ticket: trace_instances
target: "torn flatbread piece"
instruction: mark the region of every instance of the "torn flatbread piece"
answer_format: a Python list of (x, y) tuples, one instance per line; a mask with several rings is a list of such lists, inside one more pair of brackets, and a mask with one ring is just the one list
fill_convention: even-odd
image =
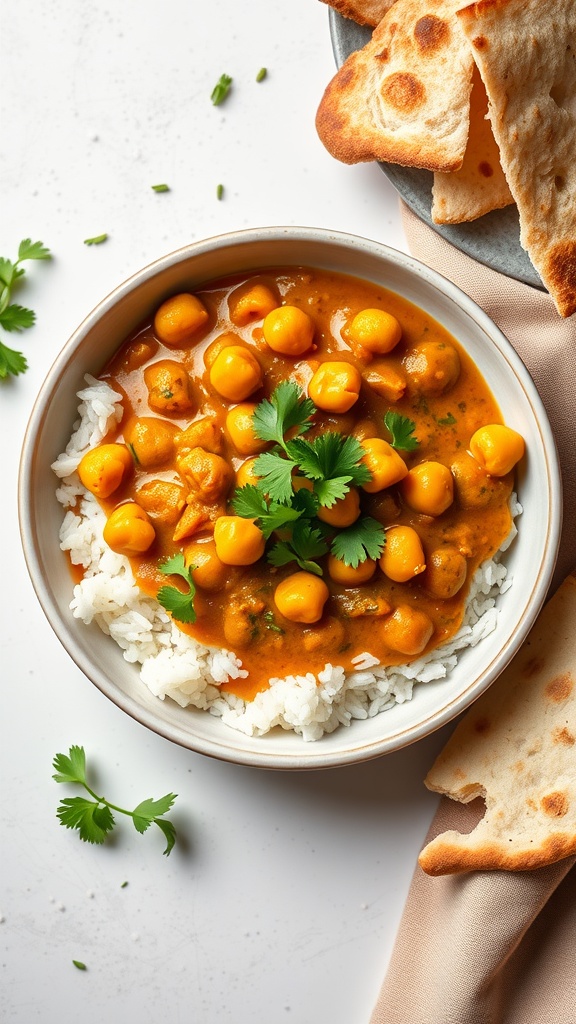
[(330, 6), (343, 16), (353, 20), (361, 25), (376, 26), (382, 19), (396, 0), (322, 0), (329, 6)]
[(472, 89), (470, 103), (470, 127), (467, 146), (461, 170), (450, 173), (437, 172), (434, 176), (433, 190), (432, 220), (439, 224), (455, 224), (472, 221), (491, 211), (511, 205), (514, 201), (500, 163), (499, 152), (487, 115), (488, 101), (485, 89), (478, 71), (475, 66), (472, 81)]
[(506, 179), (519, 211), (521, 243), (552, 297), (561, 316), (568, 317), (576, 310), (576, 93), (576, 3), (571, 0), (480, 0), (458, 11), (459, 22), (468, 40), (488, 94), (490, 117)]
[(461, 0), (397, 0), (375, 30), (370, 42), (347, 59), (327, 87), (317, 112), (316, 125), (320, 139), (334, 157), (347, 164), (375, 160), (442, 171), (455, 171), (462, 165), (468, 136), (470, 96), (473, 60), (470, 48), (459, 28), (455, 15)]
[(469, 835), (447, 830), (425, 846), (418, 861), (427, 874), (438, 875), (474, 870), (526, 870), (548, 865), (576, 852), (576, 575), (570, 575), (546, 605), (516, 656), (495, 683), (484, 693), (462, 719), (424, 781), (429, 789), (464, 803), (483, 796), (486, 806), (485, 815)]

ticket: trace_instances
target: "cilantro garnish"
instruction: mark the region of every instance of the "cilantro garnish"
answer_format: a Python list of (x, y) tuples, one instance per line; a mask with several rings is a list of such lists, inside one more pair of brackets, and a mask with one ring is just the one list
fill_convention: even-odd
[(190, 624), (196, 622), (196, 614), (194, 606), (195, 588), (192, 576), (192, 567), (186, 567), (184, 556), (181, 552), (161, 563), (159, 569), (164, 575), (176, 575), (182, 577), (188, 585), (188, 591), (184, 592), (173, 586), (166, 585), (160, 588), (157, 595), (158, 602), (169, 612), (175, 620)]
[(74, 959), (73, 958), (72, 962), (74, 966), (78, 969), (82, 971), (86, 971), (87, 969), (86, 965), (84, 962)]
[(231, 503), (236, 515), (246, 518), (255, 519), (259, 528), (267, 540), (274, 531), (293, 523), (302, 516), (302, 511), (289, 505), (266, 499), (259, 488), (252, 484), (248, 484), (235, 490)]
[[(294, 562), (303, 570), (322, 576), (323, 569), (317, 560), (331, 551), (354, 568), (368, 557), (378, 557), (384, 545), (384, 530), (375, 520), (365, 517), (347, 530), (329, 529), (318, 517), (318, 507), (329, 508), (345, 496), (352, 486), (360, 486), (371, 479), (370, 471), (363, 461), (364, 450), (357, 438), (329, 430), (308, 441), (303, 435), (310, 429), (317, 408), (294, 381), (284, 381), (275, 388), (270, 398), (259, 403), (252, 416), (254, 431), (260, 439), (275, 444), (272, 449), (259, 455), (254, 464), (254, 472), (258, 479), (257, 485), (248, 485), (236, 490), (232, 498), (232, 507), (237, 515), (255, 520), (267, 540), (276, 531), (283, 531), (268, 552), (268, 561), (277, 568)], [(298, 477), (308, 482), (308, 487), (298, 486)]]
[(457, 421), (455, 416), (449, 411), (446, 416), (440, 418), (436, 418), (437, 425), (448, 426), (454, 425)]
[(314, 527), (309, 521), (299, 520), (294, 525), (291, 536), (288, 540), (279, 541), (273, 546), (268, 555), (268, 562), (277, 567), (285, 565), (295, 561), (300, 568), (316, 575), (322, 575), (322, 569), (313, 559), (320, 557), (328, 552), (328, 547), (323, 530), (319, 527)]
[(170, 191), (168, 184), (164, 183), (153, 185), (151, 187), (154, 192), (159, 193), (164, 193)]
[(254, 431), (260, 440), (276, 442), (286, 451), (285, 434), (291, 430), (294, 437), (307, 431), (311, 424), (311, 418), (317, 409), (311, 399), (305, 397), (301, 389), (294, 381), (283, 381), (274, 390), (269, 400), (265, 399), (258, 404), (253, 415), (253, 423)]
[[(25, 273), (22, 263), (29, 260), (46, 260), (51, 258), (51, 253), (40, 241), (34, 242), (29, 239), (25, 239), (20, 242), (17, 259), (13, 261), (0, 257), (0, 326), (8, 333), (21, 331), (30, 328), (35, 322), (35, 311), (10, 301), (16, 283)], [(21, 352), (11, 348), (0, 341), (0, 379), (4, 379), (24, 373), (28, 367), (27, 360)]]
[(266, 78), (267, 74), (267, 68), (265, 67), (261, 67), (256, 76), (256, 82), (260, 83), (262, 81)]
[(391, 435), (390, 443), (392, 447), (405, 451), (411, 451), (416, 450), (420, 443), (418, 439), (413, 435), (416, 428), (415, 422), (409, 418), (392, 411), (388, 411), (384, 417), (384, 423)]
[(363, 516), (358, 519), (349, 527), (339, 530), (332, 542), (331, 550), (333, 555), (341, 560), (347, 565), (355, 568), (369, 557), (375, 560), (379, 558), (385, 545), (385, 534), (383, 526), (370, 516)]
[[(174, 826), (168, 819), (162, 817), (172, 806), (176, 798), (176, 794), (170, 793), (156, 801), (150, 798), (143, 800), (132, 812), (109, 802), (105, 797), (98, 796), (88, 784), (86, 760), (84, 748), (80, 746), (71, 746), (68, 755), (60, 753), (56, 754), (53, 761), (54, 774), (53, 779), (59, 783), (69, 783), (81, 785), (93, 799), (89, 800), (84, 797), (64, 798), (57, 810), (57, 816), (63, 826), (78, 830), (81, 840), (95, 844), (102, 844), (115, 825), (113, 810), (131, 818), (137, 831), (142, 834), (154, 823), (160, 828), (167, 842), (164, 854), (169, 855), (175, 843), (176, 833)], [(81, 964), (74, 962), (79, 969), (85, 969)]]
[(229, 76), (223, 73), (211, 93), (211, 100), (214, 105), (220, 105), (227, 97), (230, 91), (233, 79)]
[(216, 191), (216, 196), (218, 200), (222, 200), (224, 195), (224, 188), (223, 184), (219, 183), (217, 186)]

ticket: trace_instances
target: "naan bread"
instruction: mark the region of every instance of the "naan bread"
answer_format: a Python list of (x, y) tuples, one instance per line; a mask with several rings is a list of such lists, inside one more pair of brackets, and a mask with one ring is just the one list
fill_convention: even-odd
[(576, 852), (576, 575), (570, 575), (547, 603), (517, 655), (496, 682), (483, 694), (459, 724), (425, 780), (428, 788), (466, 804), (481, 795), (486, 801), (486, 814), (469, 835), (450, 830), (436, 837), (420, 852), (419, 863), (428, 874), (437, 875), (477, 869), (526, 870), (550, 864)]
[(396, 0), (322, 0), (329, 6), (333, 8), (342, 15), (353, 20), (361, 25), (376, 26), (381, 20)]
[(432, 220), (439, 224), (454, 224), (471, 221), (493, 210), (505, 207), (514, 202), (500, 163), (499, 153), (487, 115), (488, 102), (486, 92), (476, 66), (473, 74), (470, 104), (470, 127), (467, 146), (461, 170), (450, 173), (437, 172), (434, 176), (432, 195)]
[(563, 317), (569, 317), (576, 309), (576, 5), (575, 0), (480, 0), (458, 11), (458, 19), (472, 50), (489, 97), (489, 112), (505, 175), (519, 211), (521, 242)]
[(470, 96), (473, 60), (470, 48), (458, 26), (455, 13), (462, 0), (397, 0), (375, 29), (370, 42), (359, 51), (350, 55), (326, 89), (317, 113), (316, 126), (320, 139), (333, 156), (345, 163), (376, 160), (443, 171), (454, 171), (462, 165), (468, 136)]

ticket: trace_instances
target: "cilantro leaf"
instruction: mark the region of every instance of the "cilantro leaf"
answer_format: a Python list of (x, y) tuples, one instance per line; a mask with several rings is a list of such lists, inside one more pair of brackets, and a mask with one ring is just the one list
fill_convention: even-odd
[(291, 537), (287, 540), (277, 542), (268, 554), (268, 561), (277, 567), (285, 565), (294, 560), (302, 570), (322, 576), (322, 569), (313, 559), (320, 557), (328, 552), (328, 546), (321, 529), (313, 526), (307, 521), (299, 521), (294, 526)]
[(337, 500), (343, 499), (349, 490), (350, 476), (346, 477), (338, 477), (327, 480), (320, 480), (315, 482), (315, 489), (320, 505), (329, 508), (333, 506)]
[(0, 315), (0, 324), (7, 332), (18, 331), (31, 327), (35, 321), (35, 312), (17, 304), (9, 304)]
[(437, 425), (448, 426), (454, 425), (457, 421), (456, 417), (449, 411), (445, 416), (440, 418), (436, 418)]
[(265, 399), (257, 405), (252, 417), (254, 431), (260, 440), (273, 441), (285, 448), (284, 436), (289, 430), (293, 430), (297, 436), (310, 428), (310, 420), (316, 409), (312, 400), (304, 396), (302, 389), (294, 381), (283, 381), (274, 390), (269, 399)]
[(262, 491), (275, 501), (288, 503), (293, 493), (292, 474), (296, 464), (285, 458), (278, 452), (265, 452), (258, 456), (253, 468), (255, 475), (263, 478), (261, 486)]
[(169, 819), (161, 818), (155, 818), (154, 822), (160, 829), (166, 838), (167, 844), (163, 852), (164, 856), (169, 856), (169, 855), (175, 844), (176, 838), (176, 830), (173, 824)]
[(52, 776), (55, 781), (60, 783), (65, 782), (78, 783), (84, 785), (86, 782), (86, 758), (84, 748), (79, 745), (70, 747), (68, 756), (58, 752), (53, 761), (53, 766), (56, 773)]
[(64, 798), (58, 807), (56, 814), (63, 826), (78, 830), (81, 840), (92, 843), (102, 844), (115, 825), (113, 810), (132, 818), (136, 830), (141, 833), (145, 832), (152, 823), (156, 824), (166, 837), (167, 845), (164, 854), (168, 855), (173, 847), (176, 839), (176, 831), (174, 826), (169, 820), (162, 817), (172, 806), (177, 794), (169, 793), (157, 800), (150, 798), (144, 799), (132, 812), (112, 803), (105, 798), (96, 794), (89, 785), (87, 779), (85, 750), (80, 746), (71, 746), (68, 755), (57, 753), (52, 761), (56, 772), (52, 778), (59, 783), (74, 783), (83, 786), (92, 799), (80, 796)]
[(102, 805), (98, 802), (89, 800), (83, 797), (64, 798), (57, 810), (57, 816), (63, 825), (68, 828), (78, 829), (81, 840), (95, 844), (103, 843), (108, 833), (113, 829), (115, 822), (112, 813), (108, 804)]
[(26, 371), (28, 367), (27, 361), (22, 353), (6, 346), (0, 341), (0, 379), (4, 379), (11, 375), (16, 376)]
[(196, 614), (194, 606), (194, 599), (196, 591), (192, 576), (192, 567), (187, 567), (182, 553), (181, 552), (166, 560), (158, 567), (164, 575), (177, 575), (182, 577), (189, 587), (185, 593), (175, 587), (166, 585), (160, 588), (157, 594), (157, 601), (178, 621), (190, 624), (196, 622)]
[(27, 260), (45, 260), (51, 258), (50, 250), (39, 241), (33, 242), (29, 239), (25, 239), (20, 242), (18, 253), (18, 263)]
[(379, 558), (385, 545), (385, 534), (383, 526), (370, 516), (363, 516), (350, 526), (339, 531), (332, 540), (331, 553), (345, 564), (355, 568), (368, 558), (377, 559)]
[(6, 288), (10, 288), (16, 276), (20, 276), (25, 272), (22, 268), (19, 272), (16, 265), (13, 262), (6, 258), (0, 256), (0, 281)]
[(155, 822), (156, 818), (165, 813), (171, 808), (176, 798), (175, 794), (170, 793), (165, 796), (157, 800), (150, 798), (143, 801), (136, 807), (132, 813), (133, 822), (136, 829), (139, 833), (144, 833), (151, 824)]
[(415, 422), (409, 418), (392, 411), (388, 411), (384, 417), (384, 423), (391, 435), (391, 439), (390, 443), (392, 447), (405, 451), (413, 451), (417, 449), (420, 443), (418, 439), (413, 435), (416, 428)]
[(244, 518), (257, 519), (257, 525), (267, 540), (274, 531), (294, 522), (301, 517), (303, 511), (290, 505), (274, 501), (267, 501), (259, 488), (251, 484), (247, 484), (241, 488), (237, 488), (232, 496), (231, 503), (235, 513)]
[(369, 469), (361, 460), (365, 453), (358, 439), (351, 435), (345, 436), (337, 432), (329, 431), (318, 436), (312, 442), (299, 438), (287, 442), (288, 455), (296, 461), (301, 472), (313, 480), (327, 480), (340, 477), (356, 484), (367, 483), (371, 477)]

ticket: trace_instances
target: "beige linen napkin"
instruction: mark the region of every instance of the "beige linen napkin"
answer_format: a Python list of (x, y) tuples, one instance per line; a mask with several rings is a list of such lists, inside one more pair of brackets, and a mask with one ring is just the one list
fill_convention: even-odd
[[(576, 1024), (576, 876), (575, 857), (531, 872), (473, 872), (454, 876), (430, 877), (416, 867), (390, 964), (370, 1024)], [(507, 336), (531, 373), (548, 413), (557, 442), (564, 484), (564, 520), (560, 551), (551, 592), (576, 565), (576, 443), (574, 426), (576, 397), (576, 316), (562, 321), (547, 294), (502, 276), (459, 252), (403, 206), (403, 222), (411, 253), (456, 283), (484, 309)], [(448, 829), (470, 832), (484, 809), (480, 801), (466, 806), (443, 797), (425, 841)]]

